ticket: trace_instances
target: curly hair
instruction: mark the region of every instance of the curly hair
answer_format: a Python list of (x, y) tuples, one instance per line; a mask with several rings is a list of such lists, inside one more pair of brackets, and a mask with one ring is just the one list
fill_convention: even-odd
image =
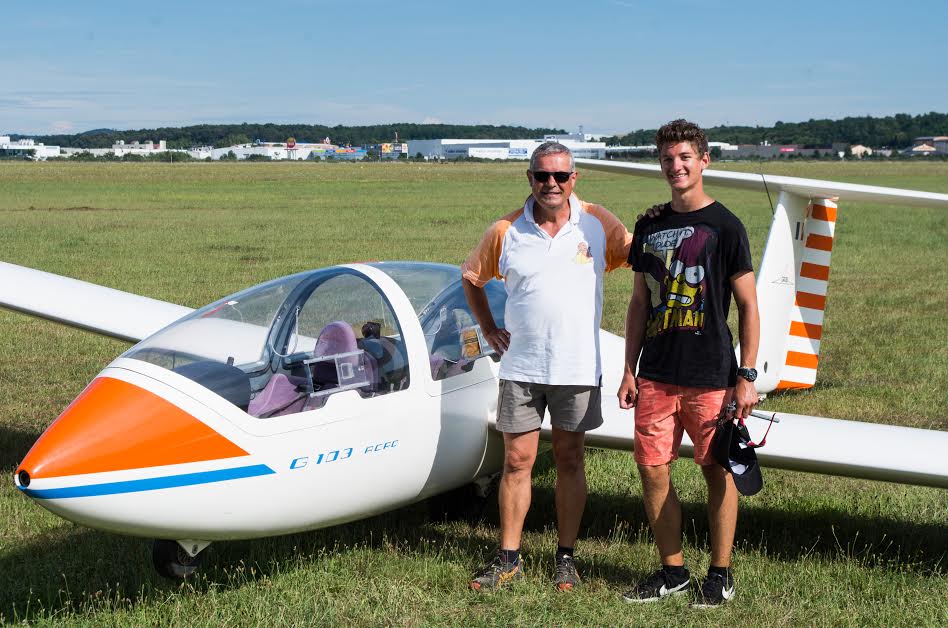
[(702, 129), (695, 124), (683, 119), (677, 119), (662, 126), (657, 132), (655, 138), (655, 143), (660, 153), (665, 145), (672, 145), (688, 141), (694, 148), (700, 157), (709, 152), (707, 136)]

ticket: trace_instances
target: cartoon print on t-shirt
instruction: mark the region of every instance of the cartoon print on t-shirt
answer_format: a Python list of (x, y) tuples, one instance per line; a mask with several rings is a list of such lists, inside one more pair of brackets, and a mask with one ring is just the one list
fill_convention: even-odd
[(592, 262), (593, 260), (592, 256), (589, 250), (588, 242), (582, 241), (577, 246), (577, 252), (574, 258), (574, 262), (580, 264), (587, 264)]
[(659, 260), (660, 264), (651, 264), (645, 275), (651, 298), (651, 308), (646, 334), (648, 338), (673, 330), (701, 330), (704, 326), (704, 301), (706, 294), (706, 271), (702, 261), (706, 254), (706, 245), (712, 233), (703, 227), (687, 227), (664, 230), (647, 236), (644, 245), (644, 252)]
[(688, 308), (696, 303), (704, 276), (704, 268), (700, 265), (686, 266), (680, 259), (676, 259), (669, 270), (669, 274), (665, 277), (664, 282), (666, 289), (666, 307), (671, 308), (677, 307)]

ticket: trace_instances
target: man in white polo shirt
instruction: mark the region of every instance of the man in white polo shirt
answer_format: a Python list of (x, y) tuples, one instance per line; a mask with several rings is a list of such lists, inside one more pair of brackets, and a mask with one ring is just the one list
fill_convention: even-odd
[[(603, 207), (580, 201), (572, 192), (577, 178), (573, 156), (563, 144), (546, 142), (534, 151), (527, 174), (532, 190), (523, 207), (493, 223), (462, 267), (464, 293), (487, 341), (501, 355), (497, 427), (504, 435), (505, 461), (499, 492), (501, 537), (499, 550), (488, 567), (469, 583), (474, 590), (492, 590), (523, 576), (519, 552), (523, 525), (531, 500), (531, 475), (537, 452), (541, 422), (547, 409), (551, 415), (553, 452), (557, 470), (555, 495), (559, 546), (556, 555), (556, 587), (564, 592), (581, 582), (572, 555), (587, 497), (584, 464), (584, 432), (602, 424), (600, 401), (601, 375), (599, 341), (604, 272), (625, 266), (632, 237), (622, 223)], [(505, 328), (496, 327), (483, 286), (494, 277), (504, 280), (506, 289)]]

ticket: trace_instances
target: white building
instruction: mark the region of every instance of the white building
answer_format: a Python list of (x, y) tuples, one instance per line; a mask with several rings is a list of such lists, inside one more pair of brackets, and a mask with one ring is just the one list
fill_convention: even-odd
[(327, 143), (298, 143), (257, 142), (220, 148), (208, 147), (200, 147), (187, 152), (194, 158), (218, 160), (232, 153), (239, 160), (245, 160), (254, 155), (276, 160), (341, 159), (361, 159), (365, 157), (366, 150), (342, 147)]
[(726, 142), (717, 142), (709, 141), (708, 143), (709, 149), (718, 148), (723, 152), (726, 151), (733, 151), (738, 149), (739, 147)]
[(185, 152), (178, 149), (168, 149), (165, 140), (161, 140), (157, 143), (154, 143), (149, 140), (143, 142), (135, 141), (127, 143), (123, 140), (119, 140), (109, 148), (74, 148), (68, 147), (63, 149), (64, 156), (72, 156), (77, 154), (86, 153), (99, 157), (112, 153), (119, 158), (129, 155), (137, 155), (142, 157), (146, 157), (169, 151), (180, 152)]
[(408, 140), (408, 155), (413, 156), (420, 154), (427, 159), (441, 159), (450, 160), (462, 158), (511, 159), (527, 160), (535, 149), (543, 143), (549, 141), (557, 141), (568, 147), (576, 158), (604, 159), (606, 150), (604, 142), (589, 142), (581, 134), (549, 135), (541, 139), (512, 140), (494, 139), (458, 139)]
[(202, 146), (200, 147), (195, 147), (187, 151), (187, 152), (191, 158), (200, 160), (213, 159), (213, 154), (214, 146)]
[(127, 144), (122, 140), (120, 140), (113, 145), (111, 150), (117, 157), (121, 157), (127, 154), (133, 154), (140, 155), (144, 157), (167, 151), (166, 140), (160, 140), (156, 145), (149, 140), (143, 142), (133, 141)]
[(31, 139), (21, 139), (12, 141), (10, 136), (0, 136), (0, 154), (12, 154), (39, 161), (43, 161), (50, 157), (57, 157), (61, 155), (61, 150), (59, 146), (48, 146), (42, 143), (37, 143)]
[(299, 160), (308, 159), (311, 152), (316, 145), (308, 144), (297, 144), (290, 146), (285, 143), (251, 143), (210, 149), (210, 157), (214, 160), (218, 160), (232, 152), (238, 160), (244, 160), (254, 155), (276, 160), (284, 160), (288, 159)]

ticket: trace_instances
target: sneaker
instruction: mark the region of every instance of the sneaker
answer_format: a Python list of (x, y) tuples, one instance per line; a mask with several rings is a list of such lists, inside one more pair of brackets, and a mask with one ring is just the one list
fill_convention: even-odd
[(572, 556), (568, 554), (563, 554), (556, 557), (555, 578), (556, 587), (560, 591), (571, 591), (576, 586), (580, 584), (581, 580), (574, 560)]
[(498, 589), (514, 581), (522, 578), (522, 558), (518, 559), (516, 563), (505, 563), (498, 553), (486, 567), (481, 575), (474, 578), (470, 583), (470, 589), (477, 591), (488, 591)]
[(690, 587), (690, 575), (686, 569), (683, 580), (676, 580), (663, 569), (659, 569), (650, 576), (638, 584), (631, 590), (623, 594), (624, 600), (628, 603), (642, 603), (655, 602), (671, 595), (679, 595), (687, 593)]
[(710, 608), (719, 606), (732, 599), (735, 594), (735, 586), (733, 578), (729, 573), (727, 576), (717, 573), (709, 573), (702, 585), (697, 598), (691, 605), (695, 608)]

